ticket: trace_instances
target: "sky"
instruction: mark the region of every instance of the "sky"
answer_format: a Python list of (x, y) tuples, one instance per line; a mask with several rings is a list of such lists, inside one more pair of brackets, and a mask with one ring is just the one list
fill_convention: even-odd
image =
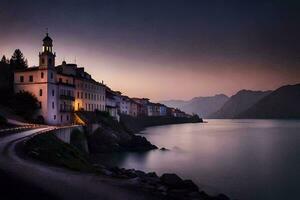
[(40, 1), (26, 0), (2, 0), (0, 8), (0, 57), (4, 54), (10, 57), (15, 49), (19, 48), (28, 60), (30, 66), (38, 65), (38, 52), (41, 51), (42, 41), (47, 27), (53, 40), (57, 66), (65, 59), (68, 63), (76, 63), (86, 69), (97, 81), (102, 81), (113, 89), (121, 91), (125, 94), (134, 97), (147, 97), (155, 101), (174, 99), (182, 99), (186, 100), (196, 96), (208, 96), (223, 93), (230, 96), (242, 89), (261, 90), (273, 90), (283, 85), (300, 83), (300, 2), (289, 0), (257, 1), (205, 0), (135, 0), (102, 0), (63, 0)]

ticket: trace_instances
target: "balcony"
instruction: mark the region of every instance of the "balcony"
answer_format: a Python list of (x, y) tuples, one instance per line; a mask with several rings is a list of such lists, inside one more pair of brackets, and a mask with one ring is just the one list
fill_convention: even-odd
[(75, 97), (67, 95), (60, 95), (60, 99), (65, 100), (75, 101)]

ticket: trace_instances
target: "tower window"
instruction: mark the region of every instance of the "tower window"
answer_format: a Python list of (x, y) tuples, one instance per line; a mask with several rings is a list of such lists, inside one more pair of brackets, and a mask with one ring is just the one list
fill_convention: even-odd
[(54, 102), (52, 102), (52, 109), (54, 109)]
[(41, 77), (43, 80), (44, 76), (44, 73), (42, 71), (41, 73)]
[(54, 115), (54, 120), (56, 120), (56, 115)]
[(29, 77), (29, 82), (33, 82), (33, 76), (31, 74)]
[(45, 64), (45, 59), (43, 57), (41, 60), (42, 65), (43, 64)]
[(53, 89), (52, 91), (52, 96), (56, 95), (55, 94), (55, 91)]
[(20, 76), (20, 82), (24, 82), (24, 76)]
[(42, 89), (40, 89), (39, 92), (39, 96), (42, 96)]

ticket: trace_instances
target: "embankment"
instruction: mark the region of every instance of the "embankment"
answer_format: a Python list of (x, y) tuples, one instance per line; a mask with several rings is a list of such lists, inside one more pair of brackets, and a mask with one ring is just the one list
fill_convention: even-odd
[(146, 128), (146, 127), (164, 125), (174, 124), (193, 123), (201, 123), (204, 121), (196, 115), (188, 118), (189, 117), (181, 117), (161, 116), (147, 116), (133, 117), (126, 115), (122, 115), (120, 118), (120, 123), (129, 131), (135, 133), (139, 132)]

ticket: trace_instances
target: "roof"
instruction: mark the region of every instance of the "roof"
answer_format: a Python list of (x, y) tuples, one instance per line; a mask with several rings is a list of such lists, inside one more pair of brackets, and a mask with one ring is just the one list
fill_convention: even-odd
[(51, 36), (50, 38), (47, 32), (46, 35), (44, 39), (42, 40), (45, 42), (52, 42)]

